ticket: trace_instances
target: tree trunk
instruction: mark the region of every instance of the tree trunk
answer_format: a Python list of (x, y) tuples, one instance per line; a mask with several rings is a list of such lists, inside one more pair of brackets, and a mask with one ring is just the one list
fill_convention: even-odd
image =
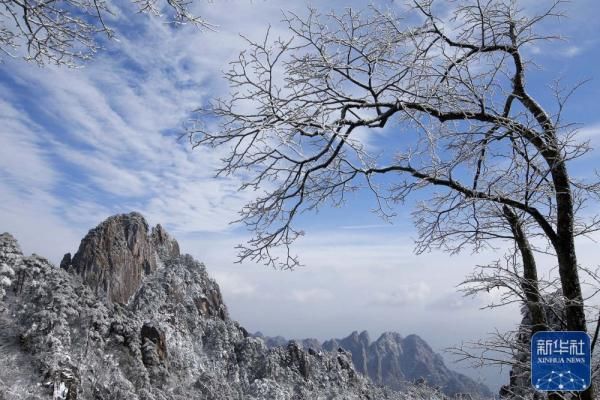
[[(526, 298), (525, 302), (531, 319), (531, 324), (530, 341), (534, 334), (540, 331), (548, 330), (546, 318), (539, 291), (536, 261), (528, 239), (522, 227), (522, 223), (512, 209), (505, 205), (503, 208), (503, 212), (511, 228), (512, 233), (521, 255), (523, 267), (523, 276), (521, 282), (521, 286)], [(560, 394), (551, 392), (547, 395), (548, 400), (562, 400), (563, 398)], [(534, 393), (534, 399), (541, 399), (542, 395), (539, 393)]]
[(573, 225), (574, 221), (573, 202), (566, 168), (563, 163), (553, 169), (553, 179), (556, 192), (557, 208), (557, 232), (558, 242), (556, 246), (562, 289), (566, 304), (566, 310), (567, 328), (570, 330), (587, 331), (586, 320), (584, 312), (582, 295), (578, 272), (578, 267), (575, 249), (574, 238), (574, 229)]
[(503, 209), (504, 214), (511, 228), (512, 233), (521, 255), (523, 266), (523, 276), (521, 280), (521, 286), (526, 298), (526, 303), (531, 319), (531, 337), (537, 332), (547, 330), (548, 328), (542, 303), (538, 285), (537, 267), (533, 252), (524, 231), (523, 231), (521, 222), (512, 209), (505, 205)]
[[(578, 273), (578, 267), (574, 239), (574, 214), (573, 199), (565, 161), (557, 161), (552, 168), (552, 178), (556, 192), (557, 212), (557, 242), (554, 246), (557, 254), (560, 278), (563, 295), (565, 299), (565, 311), (567, 323), (567, 329), (573, 331), (582, 331), (587, 332), (586, 320), (580, 281)], [(594, 389), (592, 385), (578, 396), (582, 400), (594, 400)]]

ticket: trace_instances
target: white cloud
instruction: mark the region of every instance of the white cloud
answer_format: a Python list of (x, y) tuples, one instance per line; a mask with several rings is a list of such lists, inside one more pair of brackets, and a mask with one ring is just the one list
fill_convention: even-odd
[(583, 49), (581, 47), (577, 46), (569, 46), (564, 50), (563, 54), (568, 57), (573, 57), (578, 55), (582, 53)]
[(28, 119), (24, 110), (17, 109), (6, 100), (0, 99), (0, 119), (2, 123), (0, 130), (0, 177), (3, 185), (12, 185), (26, 191), (40, 190), (49, 188), (56, 180), (58, 173), (53, 169), (49, 159), (49, 150), (46, 146), (45, 136), (43, 128)]
[(577, 130), (577, 137), (580, 139), (592, 139), (592, 140), (600, 136), (600, 123), (593, 123), (595, 124), (590, 124), (583, 127)]
[[(4, 120), (0, 167), (3, 179), (0, 185), (7, 190), (17, 185), (26, 188), (34, 186), (52, 197), (53, 191), (78, 186), (85, 189), (76, 195), (59, 197), (60, 201), (45, 205), (38, 213), (56, 213), (73, 208), (81, 209), (81, 203), (87, 208), (107, 209), (113, 212), (141, 211), (177, 231), (220, 231), (231, 229), (229, 222), (236, 219), (238, 211), (250, 195), (237, 193), (238, 179), (213, 179), (221, 152), (207, 149), (191, 150), (186, 141), (177, 142), (177, 131), (188, 117), (190, 111), (212, 96), (226, 88), (219, 83), (220, 70), (233, 55), (233, 48), (240, 48), (241, 39), (232, 32), (208, 33), (202, 34), (191, 28), (173, 30), (165, 26), (160, 19), (140, 17), (137, 21), (146, 35), (130, 35), (120, 32), (118, 43), (112, 43), (111, 54), (103, 53), (92, 63), (77, 71), (50, 67), (41, 70), (35, 66), (10, 62), (2, 67), (11, 69), (11, 77), (19, 88), (7, 82), (0, 86), (2, 98), (6, 98), (2, 107)], [(30, 93), (22, 110), (18, 110), (6, 103), (16, 89)], [(50, 128), (39, 128), (38, 120), (44, 121)], [(48, 154), (52, 155), (52, 162), (46, 160)]]
[(534, 55), (538, 56), (556, 58), (570, 59), (580, 55), (585, 52), (585, 46), (577, 45), (559, 45), (554, 41), (547, 42), (537, 42), (537, 44), (531, 44), (524, 49), (530, 52)]
[(328, 290), (321, 288), (311, 288), (309, 289), (300, 289), (292, 291), (291, 298), (295, 301), (301, 303), (319, 303), (321, 304), (326, 301), (333, 299), (334, 295)]
[(431, 293), (432, 292), (430, 286), (425, 282), (422, 281), (409, 284), (400, 285), (397, 289), (392, 292), (380, 292), (373, 294), (372, 303), (376, 305), (395, 306), (420, 306), (425, 303), (429, 302)]
[(479, 294), (475, 296), (471, 296), (465, 297), (457, 288), (454, 290), (448, 290), (431, 298), (427, 306), (429, 308), (433, 310), (438, 310), (448, 312), (459, 312), (477, 309), (488, 306), (493, 303), (497, 303), (500, 295), (498, 290), (495, 290), (491, 293)]
[(238, 296), (246, 297), (256, 293), (256, 287), (241, 276), (231, 272), (219, 271), (210, 274), (218, 283), (225, 296), (230, 297), (240, 297)]

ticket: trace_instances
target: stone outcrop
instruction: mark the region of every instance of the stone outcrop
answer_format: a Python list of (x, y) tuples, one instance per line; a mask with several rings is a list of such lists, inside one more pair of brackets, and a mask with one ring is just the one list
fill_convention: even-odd
[(143, 324), (140, 332), (140, 336), (142, 356), (142, 361), (147, 367), (164, 363), (167, 358), (167, 346), (164, 332), (153, 323), (148, 321)]
[[(353, 363), (357, 371), (364, 374), (368, 374), (368, 354), (370, 342), (370, 338), (367, 332), (364, 331), (360, 334), (356, 331), (344, 339), (333, 339), (326, 341), (322, 344), (323, 349), (330, 351), (335, 351), (339, 348), (342, 348), (350, 352), (352, 356)], [(310, 346), (310, 343), (304, 342), (306, 345)]]
[(72, 265), (72, 257), (71, 253), (65, 253), (59, 265), (60, 268), (65, 269), (69, 269)]
[[(293, 340), (304, 348), (316, 352), (326, 351), (336, 353), (342, 350), (350, 353), (355, 370), (369, 377), (374, 383), (404, 392), (415, 384), (438, 388), (446, 394), (453, 397), (463, 395), (488, 398), (492, 396), (490, 390), (484, 385), (466, 376), (453, 371), (446, 367), (442, 357), (433, 351), (429, 345), (417, 335), (410, 335), (404, 338), (399, 334), (394, 332), (384, 332), (376, 341), (371, 342), (368, 332), (364, 331), (360, 333), (356, 331), (345, 338), (327, 340), (321, 344), (315, 339)], [(272, 338), (259, 333), (254, 335), (262, 339), (268, 347), (275, 347), (284, 345), (288, 343), (286, 339), (280, 336)]]
[(176, 257), (180, 255), (180, 251), (178, 242), (168, 234), (160, 224), (158, 224), (152, 228), (150, 236), (151, 237), (151, 241), (154, 246), (157, 253), (160, 258), (165, 259)]
[(59, 269), (40, 256), (24, 256), (11, 235), (0, 235), (0, 265), (6, 265), (8, 279), (0, 310), (0, 400), (178, 400), (195, 399), (218, 400), (376, 400), (442, 399), (438, 392), (417, 390), (404, 394), (376, 386), (354, 369), (350, 353), (340, 350), (335, 352), (307, 351), (297, 344), (269, 349), (262, 340), (252, 337), (236, 322), (229, 318), (217, 283), (209, 277), (204, 266), (188, 255), (180, 255), (177, 244), (159, 226), (149, 232), (146, 222), (138, 213), (110, 217), (86, 236), (70, 265)]
[[(110, 302), (126, 304), (139, 287), (143, 277), (150, 274), (156, 270), (161, 258), (166, 259), (179, 256), (179, 247), (176, 241), (169, 236), (159, 224), (150, 231), (147, 223), (140, 213), (131, 213), (111, 217), (89, 232), (82, 241), (71, 262), (72, 267), (97, 294)], [(61, 264), (61, 268), (68, 268), (69, 256), (65, 255)]]

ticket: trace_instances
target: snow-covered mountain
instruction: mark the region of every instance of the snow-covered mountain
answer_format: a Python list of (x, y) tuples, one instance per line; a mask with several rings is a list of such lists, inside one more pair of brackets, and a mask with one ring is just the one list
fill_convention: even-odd
[(442, 399), (442, 395), (423, 385), (406, 386), (404, 394), (376, 385), (353, 368), (352, 355), (346, 351), (322, 352), (306, 350), (294, 343), (271, 349), (260, 339), (250, 336), (244, 328), (230, 318), (216, 282), (209, 278), (205, 266), (188, 255), (180, 254), (178, 243), (159, 226), (151, 229), (139, 213), (111, 217), (89, 232), (72, 258), (68, 253), (58, 268), (38, 255), (24, 256), (11, 234), (0, 234), (0, 400), (39, 399), (67, 400), (108, 399), (146, 400), (231, 399), (291, 400), (312, 399)]
[[(415, 383), (424, 383), (431, 386), (436, 387), (449, 396), (454, 396), (462, 394), (470, 394), (476, 397), (490, 398), (492, 395), (488, 387), (464, 375), (451, 370), (446, 366), (441, 355), (435, 353), (427, 343), (417, 335), (411, 335), (404, 337), (394, 332), (383, 333), (377, 340), (371, 341), (369, 334), (365, 331), (359, 333), (355, 331), (345, 338), (328, 340), (322, 343), (315, 339), (303, 339), (294, 341), (303, 348), (318, 351), (336, 352), (340, 349), (351, 352), (354, 366), (357, 371), (370, 377), (373, 382), (400, 391)], [(287, 345), (288, 340), (280, 336), (268, 337), (259, 332), (254, 335), (261, 338), (269, 348)]]

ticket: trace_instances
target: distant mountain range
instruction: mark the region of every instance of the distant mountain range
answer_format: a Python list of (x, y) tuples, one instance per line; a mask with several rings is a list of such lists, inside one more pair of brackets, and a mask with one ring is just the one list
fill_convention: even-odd
[[(394, 332), (383, 333), (377, 340), (372, 342), (367, 331), (359, 333), (355, 331), (345, 338), (341, 339), (330, 339), (322, 343), (315, 339), (306, 339), (294, 340), (297, 344), (306, 350), (311, 350), (317, 352), (337, 352), (339, 348), (343, 349), (352, 353), (352, 359), (355, 369), (359, 372), (370, 377), (374, 383), (396, 390), (403, 391), (408, 385), (416, 383), (424, 383), (432, 387), (436, 387), (449, 396), (455, 396), (459, 394), (468, 394), (488, 398), (492, 397), (492, 393), (488, 387), (464, 375), (451, 370), (446, 366), (441, 355), (435, 353), (429, 345), (423, 339), (416, 335), (411, 335), (404, 337)], [(270, 337), (258, 332), (253, 335), (262, 339), (269, 348), (287, 346), (290, 341), (282, 336)]]

